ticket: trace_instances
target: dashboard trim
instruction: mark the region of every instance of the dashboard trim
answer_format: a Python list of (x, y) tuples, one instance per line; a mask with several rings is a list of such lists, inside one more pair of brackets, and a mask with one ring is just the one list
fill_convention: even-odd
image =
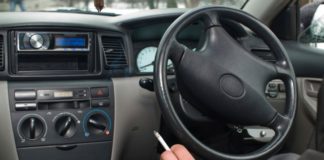
[(0, 125), (2, 132), (0, 132), (0, 142), (1, 140), (0, 149), (1, 147), (0, 154), (0, 159), (9, 160), (18, 160), (18, 156), (14, 138), (14, 135), (11, 121), (9, 104), (8, 89), (8, 85), (7, 81), (0, 81), (0, 108), (1, 109), (0, 116)]

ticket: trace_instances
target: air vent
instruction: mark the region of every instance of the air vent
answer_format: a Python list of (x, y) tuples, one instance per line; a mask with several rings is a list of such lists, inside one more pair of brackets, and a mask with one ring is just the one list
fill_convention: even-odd
[(0, 70), (4, 70), (4, 39), (3, 35), (0, 35)]
[(124, 46), (123, 39), (119, 37), (113, 37), (103, 36), (102, 39), (102, 43), (104, 51), (105, 59), (105, 64), (106, 68), (111, 69), (123, 69), (127, 67), (128, 67), (127, 61), (126, 59)]
[(276, 62), (276, 59), (272, 52), (268, 49), (253, 49), (251, 50), (253, 54), (266, 61), (273, 62), (273, 63)]

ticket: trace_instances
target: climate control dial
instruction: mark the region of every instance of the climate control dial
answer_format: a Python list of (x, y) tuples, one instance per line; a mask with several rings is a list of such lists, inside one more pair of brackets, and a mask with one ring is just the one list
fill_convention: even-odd
[(55, 129), (58, 134), (59, 135), (65, 138), (69, 138), (73, 136), (76, 132), (76, 121), (72, 116), (64, 115), (66, 116), (59, 117), (56, 122), (55, 125)]
[(71, 113), (65, 112), (63, 113), (61, 113), (54, 117), (53, 121), (54, 121), (55, 126), (55, 130), (58, 135), (63, 137), (65, 138), (69, 138), (74, 136), (77, 130), (77, 125), (79, 122), (79, 121), (76, 116)]
[(96, 109), (91, 111), (86, 115), (85, 120), (83, 125), (85, 132), (85, 136), (96, 135), (105, 135), (107, 136), (111, 134), (110, 132), (111, 132), (112, 125), (111, 118), (108, 113), (102, 110)]
[(20, 122), (19, 129), (20, 137), (23, 139), (33, 140), (37, 140), (43, 136), (45, 134), (46, 130), (46, 126), (44, 121), (40, 116), (36, 115), (31, 115), (24, 117)]

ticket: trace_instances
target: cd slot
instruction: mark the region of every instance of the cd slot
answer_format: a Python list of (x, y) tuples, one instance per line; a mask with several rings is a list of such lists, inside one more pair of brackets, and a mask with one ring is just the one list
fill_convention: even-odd
[(90, 101), (88, 100), (83, 100), (81, 101), (67, 101), (49, 102), (39, 102), (37, 106), (38, 110), (56, 110), (73, 109), (78, 109), (89, 108), (90, 106)]

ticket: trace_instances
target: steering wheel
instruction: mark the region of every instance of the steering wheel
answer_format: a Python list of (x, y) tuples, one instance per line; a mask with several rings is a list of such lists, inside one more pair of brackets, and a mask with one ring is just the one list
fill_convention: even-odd
[[(157, 52), (155, 65), (154, 82), (156, 94), (164, 117), (167, 122), (181, 141), (193, 151), (205, 158), (213, 160), (218, 159), (237, 160), (264, 159), (279, 150), (285, 140), (292, 125), (296, 110), (296, 80), (292, 65), (282, 44), (271, 31), (267, 27), (252, 16), (240, 10), (216, 6), (194, 9), (182, 15), (172, 23), (163, 36)], [(232, 124), (249, 125), (257, 125), (266, 126), (273, 129), (276, 133), (275, 137), (268, 143), (259, 149), (250, 153), (238, 155), (223, 153), (213, 149), (207, 146), (197, 139), (186, 127), (181, 120), (175, 109), (176, 105), (172, 101), (167, 84), (167, 59), (171, 59), (174, 65), (175, 69), (177, 85), (182, 97), (200, 111), (206, 113), (210, 118), (216, 117), (221, 118)], [(254, 31), (270, 48), (276, 58), (276, 63), (267, 62), (257, 57), (245, 49), (226, 32), (220, 23), (220, 17), (239, 22)], [(183, 45), (177, 41), (177, 34), (185, 27), (197, 19), (202, 19), (206, 27), (206, 33), (204, 47), (196, 53)], [(267, 83), (273, 79), (280, 79), (284, 82), (286, 89), (286, 104), (285, 113), (282, 114), (276, 111), (266, 99), (265, 90)]]

